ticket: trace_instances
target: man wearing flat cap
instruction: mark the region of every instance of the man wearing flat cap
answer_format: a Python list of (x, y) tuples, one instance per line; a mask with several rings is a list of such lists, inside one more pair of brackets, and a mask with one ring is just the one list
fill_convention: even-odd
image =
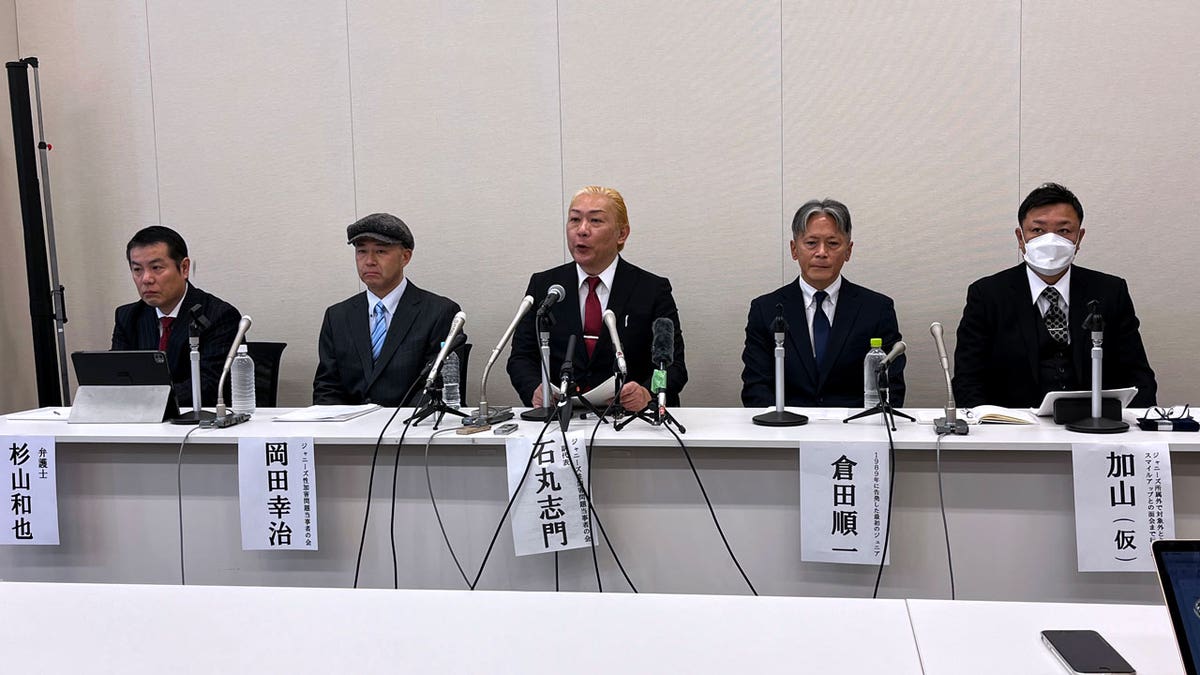
[(414, 246), (413, 236), (404, 222), (391, 214), (371, 214), (347, 227), (348, 243), (354, 246), (358, 274), (366, 290), (326, 309), (319, 339), (319, 362), (314, 380), (313, 404), (326, 405), (376, 403), (387, 407), (411, 405), (422, 391), (415, 383), (425, 364), (435, 357), (455, 315), (461, 309), (456, 302), (419, 288), (404, 276), (404, 269), (411, 259)]

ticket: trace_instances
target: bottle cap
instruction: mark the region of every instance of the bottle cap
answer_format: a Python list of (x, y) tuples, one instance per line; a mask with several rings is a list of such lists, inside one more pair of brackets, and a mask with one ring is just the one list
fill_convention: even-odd
[(248, 349), (247, 344), (243, 343), (239, 345), (237, 352), (239, 354), (248, 354)]
[(870, 344), (871, 348), (882, 348), (882, 338), (870, 338)]

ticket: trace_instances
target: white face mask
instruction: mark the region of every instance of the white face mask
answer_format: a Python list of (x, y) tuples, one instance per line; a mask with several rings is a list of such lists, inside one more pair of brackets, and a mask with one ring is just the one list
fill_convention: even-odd
[(1067, 269), (1073, 262), (1077, 247), (1075, 243), (1059, 235), (1052, 233), (1045, 233), (1025, 243), (1024, 261), (1035, 271), (1045, 275), (1055, 275)]

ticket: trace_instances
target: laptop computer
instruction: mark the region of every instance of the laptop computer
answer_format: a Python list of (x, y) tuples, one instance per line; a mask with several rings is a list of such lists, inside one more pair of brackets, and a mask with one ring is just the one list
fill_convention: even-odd
[(1185, 671), (1189, 675), (1200, 675), (1200, 540), (1157, 540), (1152, 543), (1152, 550), (1165, 602), (1171, 617), (1174, 631)]
[[(165, 353), (157, 350), (118, 350), (114, 351), (79, 351), (71, 353), (79, 388), (94, 386), (116, 386), (167, 385), (168, 391), (159, 422), (179, 416), (179, 408), (171, 384), (171, 374)], [(90, 416), (105, 415), (110, 411), (99, 410)], [(104, 419), (85, 419), (90, 422), (109, 421)], [(72, 409), (72, 422), (77, 411)], [(77, 400), (76, 409), (82, 401)]]

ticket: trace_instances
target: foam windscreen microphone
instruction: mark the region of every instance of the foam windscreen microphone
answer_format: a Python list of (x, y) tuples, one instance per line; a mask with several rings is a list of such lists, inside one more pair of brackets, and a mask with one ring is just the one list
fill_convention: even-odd
[(663, 316), (654, 320), (652, 327), (653, 334), (651, 350), (651, 358), (652, 362), (662, 368), (672, 365), (674, 350), (674, 324), (672, 320)]

